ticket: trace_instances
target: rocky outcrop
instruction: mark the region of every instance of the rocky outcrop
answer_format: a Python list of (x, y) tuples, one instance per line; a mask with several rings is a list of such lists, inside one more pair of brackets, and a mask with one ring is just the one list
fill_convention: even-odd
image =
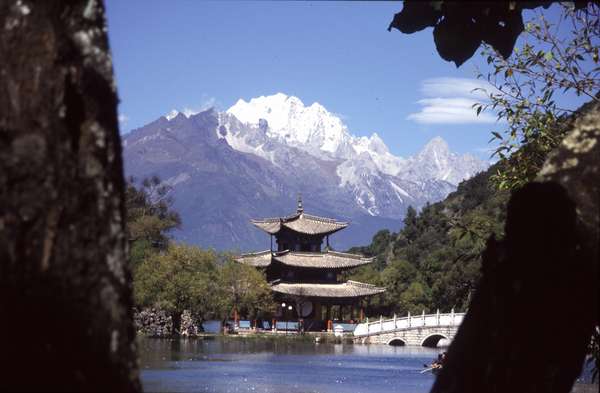
[(431, 392), (569, 392), (581, 370), (594, 327), (598, 322), (598, 268), (600, 181), (600, 105), (596, 102), (585, 106), (573, 116), (568, 126), (570, 131), (557, 150), (550, 155), (539, 176), (538, 182), (530, 183), (512, 194), (507, 210), (506, 237), (501, 241), (490, 238), (482, 259), (482, 277), (467, 314), (449, 350), (446, 364)]
[[(163, 338), (171, 337), (172, 321), (172, 317), (162, 310), (155, 308), (148, 308), (134, 311), (134, 320), (135, 328), (137, 333), (148, 337)], [(181, 325), (180, 336), (196, 337), (200, 331), (200, 322), (192, 316), (191, 311), (185, 310), (181, 317)]]

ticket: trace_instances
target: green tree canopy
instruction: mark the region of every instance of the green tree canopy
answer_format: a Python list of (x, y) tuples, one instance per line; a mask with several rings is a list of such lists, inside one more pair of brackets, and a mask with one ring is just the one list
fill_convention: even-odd
[(172, 243), (168, 246), (165, 252), (154, 254), (143, 260), (137, 269), (134, 284), (134, 294), (137, 304), (144, 306), (156, 306), (168, 312), (173, 317), (173, 334), (178, 334), (182, 312), (186, 309), (190, 310), (193, 315), (202, 319), (221, 314), (224, 306), (222, 301), (224, 294), (219, 283), (219, 272), (215, 263), (216, 257), (212, 251), (205, 251), (193, 246)]
[(170, 187), (162, 182), (156, 175), (152, 177), (143, 179), (140, 184), (136, 187), (136, 178), (130, 177), (127, 182), (126, 193), (127, 227), (128, 236), (131, 243), (139, 242), (155, 248), (163, 249), (167, 246), (168, 240), (168, 232), (173, 229), (178, 227), (181, 223), (180, 217), (178, 213), (172, 209), (173, 200), (169, 195)]
[(223, 308), (226, 313), (225, 317), (235, 308), (240, 314), (250, 318), (262, 317), (267, 313), (273, 311), (274, 304), (270, 288), (263, 274), (254, 267), (236, 263), (230, 257), (220, 271), (220, 276), (219, 285), (223, 293)]

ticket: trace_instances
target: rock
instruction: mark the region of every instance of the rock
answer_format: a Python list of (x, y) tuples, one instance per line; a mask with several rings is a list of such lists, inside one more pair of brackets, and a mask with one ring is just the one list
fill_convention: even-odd
[(584, 106), (569, 120), (567, 137), (548, 158), (536, 182), (529, 183), (512, 194), (507, 210), (506, 237), (501, 241), (490, 238), (482, 257), (482, 276), (463, 322), (448, 351), (447, 360), (432, 389), (432, 393), (451, 392), (529, 392), (568, 393), (580, 372), (594, 327), (598, 322), (598, 265), (600, 181), (600, 104), (592, 103)]
[[(134, 310), (134, 314), (135, 328), (138, 333), (149, 337), (166, 338), (171, 336), (172, 321), (172, 317), (162, 310), (154, 308), (139, 310)], [(182, 315), (181, 322), (181, 330), (180, 335), (188, 337), (193, 337), (197, 336), (200, 330), (198, 327), (200, 324), (198, 320), (194, 318), (189, 310), (185, 310)]]

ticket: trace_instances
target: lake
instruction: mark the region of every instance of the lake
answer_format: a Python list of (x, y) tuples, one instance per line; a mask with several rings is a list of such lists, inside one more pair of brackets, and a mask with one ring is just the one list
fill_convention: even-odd
[(379, 345), (364, 345), (321, 343), (299, 339), (220, 337), (209, 339), (182, 339), (178, 340), (158, 339), (140, 339), (139, 344), (141, 363), (141, 377), (144, 390), (150, 392), (206, 392), (223, 393), (227, 392), (296, 393), (379, 393), (404, 392), (416, 393), (429, 391), (434, 381), (434, 376), (429, 373), (421, 374), (424, 363), (430, 363), (441, 350), (418, 347), (398, 347)]

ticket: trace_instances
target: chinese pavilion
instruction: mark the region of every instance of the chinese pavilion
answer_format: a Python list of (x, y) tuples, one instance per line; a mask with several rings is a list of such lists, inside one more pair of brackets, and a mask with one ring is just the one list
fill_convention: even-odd
[[(324, 328), (325, 322), (332, 319), (331, 308), (337, 308), (338, 319), (342, 319), (344, 308), (353, 320), (356, 307), (360, 305), (360, 319), (364, 317), (363, 300), (370, 296), (383, 293), (385, 289), (369, 284), (353, 281), (340, 282), (338, 276), (343, 271), (373, 262), (373, 258), (366, 258), (360, 255), (336, 252), (331, 249), (329, 242), (330, 235), (347, 227), (347, 223), (304, 213), (301, 199), (299, 196), (297, 210), (295, 214), (286, 217), (252, 220), (252, 224), (271, 235), (271, 250), (254, 253), (244, 254), (236, 258), (237, 262), (264, 269), (277, 302), (294, 306), (294, 316), (311, 322), (313, 328)], [(278, 308), (279, 316), (286, 314), (286, 310)], [(276, 250), (273, 246), (273, 236), (276, 241)]]

